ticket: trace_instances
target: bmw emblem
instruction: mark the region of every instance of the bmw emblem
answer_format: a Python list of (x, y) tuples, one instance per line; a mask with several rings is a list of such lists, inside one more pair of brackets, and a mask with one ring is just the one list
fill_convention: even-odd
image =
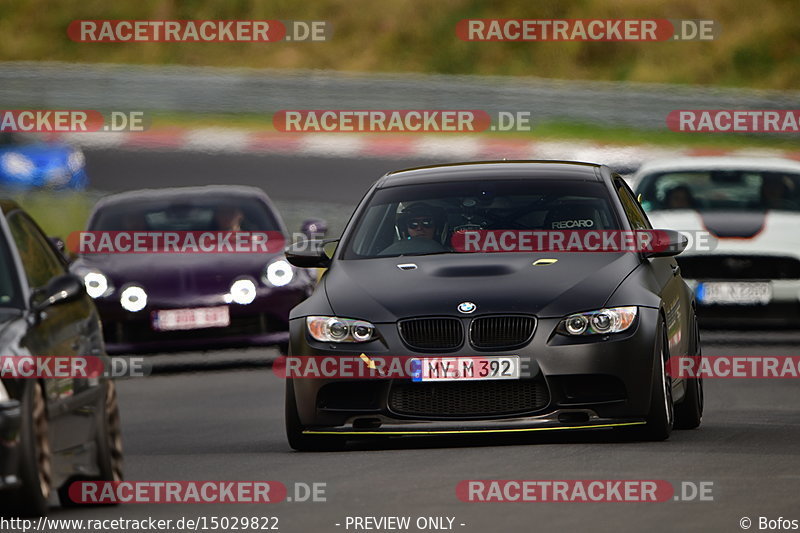
[(457, 308), (459, 312), (466, 314), (472, 313), (478, 308), (475, 303), (466, 301), (468, 302), (463, 302), (459, 304)]

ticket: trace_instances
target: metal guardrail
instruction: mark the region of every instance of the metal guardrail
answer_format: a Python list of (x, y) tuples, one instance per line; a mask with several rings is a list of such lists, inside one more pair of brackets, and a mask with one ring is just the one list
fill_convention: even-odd
[(0, 63), (0, 107), (21, 108), (173, 111), (180, 112), (273, 112), (283, 109), (482, 109), (492, 114), (498, 111), (530, 111), (533, 121), (558, 120), (655, 129), (665, 128), (665, 116), (674, 109), (783, 109), (800, 107), (800, 91), (789, 92), (613, 82), (565, 81), (516, 77), (397, 74), (360, 74), (329, 71), (293, 71), (171, 66), (152, 66), (19, 62)]

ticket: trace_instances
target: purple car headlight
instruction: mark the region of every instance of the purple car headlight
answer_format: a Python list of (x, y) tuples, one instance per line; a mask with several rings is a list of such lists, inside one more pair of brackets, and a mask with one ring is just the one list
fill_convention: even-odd
[(278, 259), (267, 265), (262, 275), (262, 281), (266, 286), (281, 287), (290, 283), (294, 276), (294, 268), (284, 259)]
[(101, 272), (94, 268), (79, 267), (74, 270), (75, 274), (82, 278), (87, 293), (91, 298), (95, 299), (109, 296), (113, 293), (115, 289), (111, 281)]
[(123, 290), (120, 296), (120, 304), (126, 311), (135, 312), (143, 310), (147, 303), (147, 293), (142, 287), (134, 285), (130, 285)]
[(256, 284), (250, 279), (240, 279), (235, 281), (234, 281), (230, 288), (230, 297), (233, 302), (243, 305), (251, 304), (256, 299)]

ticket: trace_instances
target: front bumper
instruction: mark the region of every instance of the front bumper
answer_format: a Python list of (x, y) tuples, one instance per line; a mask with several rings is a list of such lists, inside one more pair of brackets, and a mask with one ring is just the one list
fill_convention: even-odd
[(0, 403), (0, 490), (18, 487), (20, 482), (17, 476), (17, 467), (19, 443), (19, 435), (21, 420), (21, 410), (19, 402), (15, 400), (11, 400)]
[(526, 405), (524, 398), (512, 412), (484, 412), (465, 413), (460, 403), (458, 414), (439, 407), (424, 413), (397, 407), (398, 394), (412, 393), (459, 397), (460, 382), (432, 383), (416, 383), (408, 379), (368, 378), (364, 379), (292, 378), (287, 385), (293, 387), (300, 421), (307, 432), (396, 435), (544, 431), (554, 429), (602, 428), (641, 424), (649, 411), (656, 335), (659, 313), (657, 309), (641, 308), (636, 324), (627, 332), (589, 340), (566, 337), (553, 333), (560, 319), (539, 319), (532, 341), (521, 349), (505, 352), (476, 351), (466, 345), (455, 353), (442, 354), (420, 353), (408, 350), (400, 340), (396, 324), (376, 324), (382, 339), (354, 347), (316, 342), (307, 337), (303, 318), (291, 321), (291, 356), (358, 356), (362, 351), (371, 357), (382, 356), (416, 357), (439, 356), (519, 355), (523, 371), (521, 380), (470, 382), (470, 392), (483, 401), (501, 403), (516, 394), (515, 387), (528, 396), (535, 389), (536, 401)]
[(173, 299), (149, 299), (146, 309), (133, 313), (123, 310), (116, 299), (106, 298), (95, 300), (101, 317), (106, 348), (109, 354), (166, 352), (188, 350), (202, 350), (264, 346), (286, 345), (289, 341), (288, 315), (290, 310), (306, 298), (308, 290), (304, 287), (271, 290), (267, 295), (260, 295), (250, 304), (244, 305), (229, 303), (230, 325), (226, 327), (215, 327), (183, 330), (159, 331), (153, 329), (151, 313), (156, 310), (213, 307), (226, 304), (218, 298), (205, 297)]
[(768, 304), (704, 304), (699, 298), (697, 302), (697, 314), (700, 325), (704, 327), (720, 326), (741, 327), (754, 326), (759, 327), (772, 325), (781, 326), (800, 326), (800, 280), (783, 280), (729, 279), (721, 280), (704, 279), (700, 280), (685, 280), (692, 291), (696, 292), (698, 283), (720, 281), (737, 283), (742, 282), (764, 281), (770, 284), (772, 296)]

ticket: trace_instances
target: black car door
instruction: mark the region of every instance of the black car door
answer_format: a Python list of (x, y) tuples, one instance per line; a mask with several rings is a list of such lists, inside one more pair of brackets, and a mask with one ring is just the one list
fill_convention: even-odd
[[(97, 379), (81, 379), (77, 377), (51, 378), (43, 380), (47, 400), (51, 431), (51, 443), (55, 453), (84, 445), (94, 428), (93, 415), (96, 403)], [(69, 356), (94, 355), (86, 352), (86, 336), (94, 310), (87, 296), (74, 301), (48, 307), (30, 321), (30, 327), (22, 342), (32, 355)], [(23, 211), (17, 210), (6, 215), (9, 229), (22, 261), (29, 286), (33, 292), (46, 286), (50, 280), (67, 272), (65, 262), (32, 220)]]

